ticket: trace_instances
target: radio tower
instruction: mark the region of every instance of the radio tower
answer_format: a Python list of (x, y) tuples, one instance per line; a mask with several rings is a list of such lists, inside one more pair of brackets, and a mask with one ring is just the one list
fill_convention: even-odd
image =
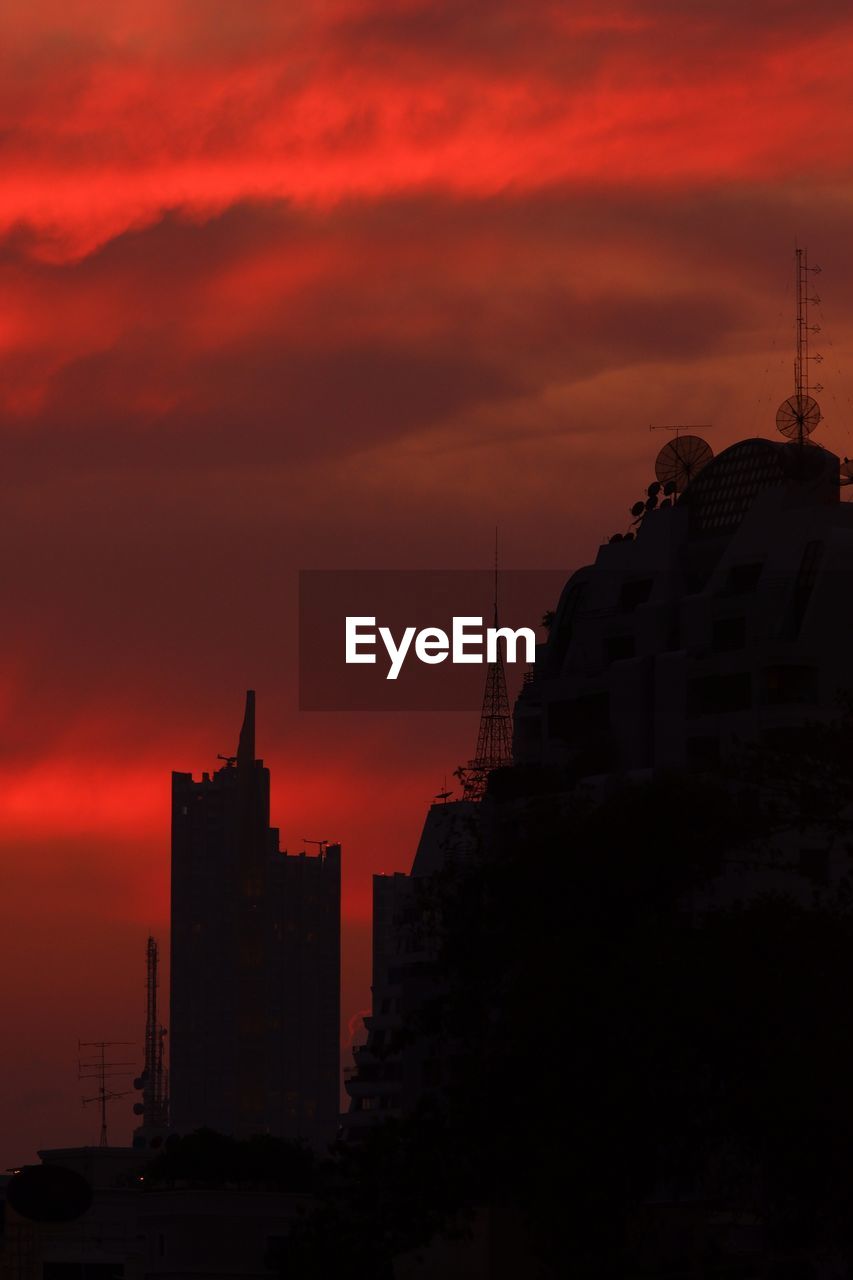
[[(492, 770), (510, 765), (512, 761), (511, 738), (511, 721), (503, 658), (499, 642), (496, 647), (496, 662), (488, 664), (475, 757), (455, 772), (462, 782), (464, 800), (480, 802), (485, 792), (488, 775)], [(498, 559), (496, 530), (495, 542), (493, 627), (498, 627)]]
[[(811, 390), (809, 383), (809, 360), (821, 361), (820, 355), (811, 355), (809, 351), (809, 333), (819, 333), (820, 325), (809, 325), (808, 306), (810, 302), (819, 303), (820, 299), (817, 294), (809, 295), (808, 290), (810, 286), (809, 275), (820, 272), (820, 267), (809, 267), (807, 249), (797, 247), (795, 251), (797, 263), (796, 296), (797, 313), (796, 328), (796, 355), (794, 368), (795, 384), (795, 393), (801, 400), (809, 395)], [(823, 389), (818, 385), (813, 388), (819, 391)]]
[(152, 1136), (168, 1127), (168, 1103), (163, 1062), (165, 1029), (159, 1024), (157, 1002), (159, 959), (158, 945), (153, 936), (149, 936), (147, 942), (147, 993), (143, 1072), (134, 1082), (134, 1087), (142, 1090), (143, 1100), (134, 1104), (134, 1114), (142, 1116), (142, 1124), (137, 1132)]
[(820, 266), (809, 266), (807, 250), (796, 246), (796, 342), (794, 368), (794, 393), (779, 407), (776, 417), (777, 428), (783, 436), (797, 443), (802, 448), (821, 420), (820, 408), (810, 391), (822, 391), (820, 384), (810, 385), (809, 362), (821, 363), (822, 355), (809, 352), (809, 335), (820, 331), (819, 325), (809, 323), (808, 303), (819, 304), (819, 295), (808, 293), (811, 286), (810, 276), (820, 272)]

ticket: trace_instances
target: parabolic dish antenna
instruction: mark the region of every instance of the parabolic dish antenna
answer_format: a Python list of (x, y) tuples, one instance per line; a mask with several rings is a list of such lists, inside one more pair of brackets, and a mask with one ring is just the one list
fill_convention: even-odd
[(776, 427), (785, 438), (801, 441), (815, 430), (821, 420), (820, 407), (815, 399), (805, 393), (792, 395), (781, 404), (776, 415)]
[(706, 441), (697, 436), (685, 435), (675, 437), (660, 450), (655, 463), (655, 473), (657, 478), (663, 485), (674, 484), (676, 492), (682, 493), (690, 482), (713, 458), (713, 451)]

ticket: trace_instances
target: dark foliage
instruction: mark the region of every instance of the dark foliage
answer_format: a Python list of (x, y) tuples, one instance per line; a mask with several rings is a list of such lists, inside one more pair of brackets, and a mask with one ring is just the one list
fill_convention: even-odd
[(146, 1185), (184, 1185), (203, 1188), (245, 1186), (300, 1193), (310, 1192), (315, 1184), (317, 1163), (312, 1152), (304, 1145), (261, 1134), (241, 1141), (206, 1128), (182, 1137), (172, 1136), (145, 1171)]
[(317, 1277), (345, 1264), (357, 1274), (390, 1275), (391, 1258), (438, 1233), (464, 1229), (467, 1211), (480, 1204), (518, 1213), (527, 1225), (524, 1275), (643, 1276), (812, 1276), (831, 1264), (834, 1275), (853, 1275), (853, 1092), (853, 1024), (848, 1007), (853, 978), (853, 922), (845, 883), (812, 889), (802, 878), (793, 898), (769, 891), (766, 873), (802, 835), (843, 837), (846, 807), (853, 801), (853, 735), (848, 717), (833, 729), (806, 728), (762, 753), (747, 751), (728, 780), (680, 776), (615, 788), (603, 803), (510, 780), (488, 802), (481, 855), (432, 878), (419, 905), (440, 940), (432, 997), (405, 1029), (409, 1038), (428, 1037), (440, 1053), (444, 1086), (428, 1108), (376, 1130), (362, 1146), (341, 1149), (321, 1173), (319, 1211), (305, 1219), (291, 1242), (288, 1275)]

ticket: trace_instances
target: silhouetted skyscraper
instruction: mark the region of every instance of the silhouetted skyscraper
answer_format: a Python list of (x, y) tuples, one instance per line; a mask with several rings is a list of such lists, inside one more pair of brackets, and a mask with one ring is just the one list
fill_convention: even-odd
[(278, 830), (269, 826), (270, 772), (255, 756), (255, 693), (249, 692), (236, 756), (197, 783), (189, 773), (172, 773), (171, 1073), (172, 1123), (182, 1133), (204, 1126), (240, 1136), (263, 1131), (322, 1144), (333, 1139), (337, 1123), (339, 1092), (340, 942), (340, 846), (328, 845), (315, 857), (280, 852)]

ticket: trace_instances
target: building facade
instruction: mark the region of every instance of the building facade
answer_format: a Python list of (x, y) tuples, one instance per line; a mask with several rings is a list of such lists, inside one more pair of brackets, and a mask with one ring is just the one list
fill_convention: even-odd
[(278, 830), (270, 826), (270, 772), (255, 755), (255, 700), (250, 690), (236, 755), (197, 782), (189, 773), (172, 774), (172, 867), (170, 1061), (171, 1125), (178, 1133), (206, 1127), (238, 1136), (262, 1133), (307, 1141), (320, 1148), (335, 1137), (339, 1107), (340, 939), (340, 846), (323, 846), (316, 857), (280, 851)]
[(442, 1081), (442, 1046), (429, 1036), (400, 1039), (401, 1033), (424, 1003), (438, 995), (435, 974), (437, 939), (425, 920), (421, 891), (431, 877), (456, 860), (470, 857), (479, 840), (479, 802), (462, 799), (454, 801), (445, 797), (429, 807), (411, 871), (373, 876), (373, 911), (371, 1013), (364, 1019), (367, 1040), (353, 1049), (354, 1064), (345, 1071), (345, 1086), (351, 1102), (342, 1122), (344, 1135), (354, 1139), (376, 1121), (403, 1116)]
[(839, 458), (818, 446), (749, 439), (733, 444), (705, 466), (678, 496), (645, 513), (633, 537), (616, 537), (601, 547), (594, 562), (571, 575), (556, 609), (547, 643), (541, 646), (515, 707), (514, 754), (516, 764), (552, 767), (577, 777), (641, 775), (664, 769), (715, 769), (738, 742), (762, 740), (808, 720), (837, 716), (840, 696), (851, 683), (846, 639), (853, 624), (853, 602), (846, 587), (853, 567), (853, 507), (840, 500)]
[[(810, 721), (826, 721), (838, 716), (845, 691), (853, 689), (848, 640), (853, 631), (853, 599), (846, 588), (853, 572), (853, 505), (840, 501), (844, 473), (835, 454), (811, 444), (749, 439), (730, 446), (666, 497), (660, 483), (651, 485), (641, 514), (630, 536), (616, 536), (600, 548), (595, 561), (571, 574), (514, 708), (512, 786), (523, 810), (528, 786), (568, 797), (578, 782), (606, 787), (617, 778), (642, 780), (662, 771), (715, 771), (746, 742), (768, 742)], [(490, 800), (443, 802), (431, 806), (411, 873), (374, 877), (372, 1009), (346, 1081), (351, 1101), (344, 1131), (354, 1136), (379, 1118), (402, 1115), (439, 1080), (441, 1046), (422, 1040), (395, 1052), (396, 1037), (420, 1002), (429, 997), (434, 941), (419, 925), (417, 881), (489, 840)], [(705, 893), (709, 900), (772, 890), (811, 900), (816, 887), (814, 867), (820, 865), (820, 882), (835, 883), (851, 872), (848, 823), (830, 849), (809, 831), (791, 832), (767, 863), (730, 871)]]
[(5, 1200), (11, 1179), (0, 1179), (0, 1280), (178, 1280), (265, 1278), (275, 1273), (277, 1256), (295, 1221), (312, 1204), (308, 1196), (250, 1183), (230, 1187), (149, 1185), (144, 1171), (145, 1157), (138, 1149), (93, 1147), (46, 1150), (38, 1153), (43, 1164), (33, 1167), (37, 1172), (70, 1171), (90, 1189), (89, 1207), (69, 1213), (48, 1189), (41, 1203), (33, 1202), (26, 1216)]

